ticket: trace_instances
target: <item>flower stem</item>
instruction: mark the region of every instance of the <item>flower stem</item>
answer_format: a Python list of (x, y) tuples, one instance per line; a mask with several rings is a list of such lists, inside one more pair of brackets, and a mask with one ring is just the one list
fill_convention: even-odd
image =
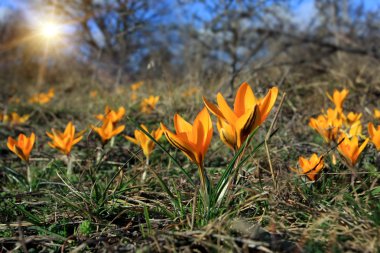
[(112, 137), (110, 141), (110, 147), (113, 148), (115, 144), (115, 137)]
[(31, 169), (29, 164), (27, 161), (26, 165), (27, 181), (29, 185), (29, 190), (31, 193), (32, 189), (32, 181), (33, 179)]
[(96, 159), (96, 164), (99, 164), (101, 160), (102, 156), (102, 150), (104, 150), (100, 147), (97, 148)]
[(73, 160), (70, 154), (68, 154), (67, 157), (67, 177), (71, 177), (73, 174)]
[(149, 166), (149, 156), (146, 157), (146, 162), (144, 167), (144, 171), (142, 175), (141, 182), (142, 184), (145, 180), (147, 175), (147, 171)]
[(207, 175), (205, 172), (203, 165), (199, 164), (198, 167), (198, 171), (200, 179), (201, 187), (200, 189), (201, 195), (203, 201), (205, 216), (209, 214), (210, 208), (210, 202), (208, 188), (209, 183)]

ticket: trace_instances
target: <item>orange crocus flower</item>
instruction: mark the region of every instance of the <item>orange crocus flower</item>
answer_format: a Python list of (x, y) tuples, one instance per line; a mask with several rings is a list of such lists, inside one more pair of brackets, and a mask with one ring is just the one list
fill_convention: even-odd
[(346, 117), (345, 115), (344, 118), (345, 120), (348, 125), (351, 125), (355, 123), (361, 119), (362, 115), (362, 113), (359, 113), (349, 112)]
[(301, 169), (302, 170), (291, 169), (294, 171), (298, 173), (299, 174), (307, 176), (309, 180), (314, 181), (315, 181), (320, 172), (324, 167), (323, 155), (319, 157), (317, 154), (316, 154), (314, 154), (308, 159), (304, 157), (299, 157), (298, 163)]
[(141, 112), (144, 113), (150, 114), (155, 108), (155, 107), (158, 102), (160, 98), (159, 96), (150, 96), (147, 98), (143, 99), (143, 101), (141, 103)]
[(335, 104), (336, 108), (340, 111), (342, 111), (344, 101), (346, 98), (349, 92), (348, 89), (344, 89), (340, 91), (339, 91), (335, 89), (332, 96), (328, 93), (326, 93), (328, 98)]
[(33, 133), (28, 137), (27, 137), (23, 134), (19, 134), (17, 141), (11, 137), (8, 137), (7, 147), (20, 158), (28, 163), (29, 161), (30, 154), (33, 148), (35, 141), (35, 134)]
[(375, 146), (378, 151), (380, 151), (380, 125), (376, 126), (378, 127), (376, 129), (373, 123), (369, 123), (368, 126), (368, 130), (371, 140)]
[[(369, 140), (368, 138), (362, 143), (360, 147), (359, 146), (359, 142), (357, 137), (355, 136), (349, 138), (346, 134), (342, 134), (340, 138), (341, 143), (338, 146), (338, 150), (345, 158), (347, 162), (350, 166), (354, 166), (357, 162), (359, 156), (366, 146)], [(344, 139), (345, 140), (341, 141), (343, 137)]]
[(340, 117), (340, 115), (337, 109), (333, 110), (334, 109), (329, 108), (326, 114), (319, 115), (317, 118), (310, 118), (309, 125), (312, 128), (318, 132), (324, 139), (327, 143), (329, 143), (336, 140), (340, 131), (341, 126), (342, 128), (343, 121)]
[(96, 115), (96, 118), (99, 120), (103, 121), (103, 123), (104, 123), (109, 120), (113, 124), (115, 124), (121, 120), (125, 114), (126, 111), (124, 107), (119, 107), (117, 111), (113, 110), (108, 106), (106, 106), (105, 109), (105, 114), (100, 114)]
[[(143, 150), (144, 155), (145, 155), (148, 159), (155, 146), (155, 144), (143, 131), (139, 130), (135, 130), (134, 133), (135, 138), (129, 136), (125, 136), (125, 138), (135, 144), (140, 146)], [(150, 134), (157, 142), (161, 137), (163, 133), (163, 132), (161, 128), (158, 128), (158, 129), (151, 131)], [(149, 132), (146, 126), (142, 124), (141, 126), (145, 131)]]
[(207, 109), (203, 107), (203, 109), (196, 117), (194, 121), (193, 126), (177, 114), (174, 117), (174, 124), (176, 133), (171, 132), (165, 125), (161, 123), (161, 127), (166, 137), (170, 144), (176, 147), (182, 151), (191, 161), (197, 164), (201, 185), (201, 191), (206, 204), (208, 201), (208, 193), (207, 184), (208, 178), (203, 166), (204, 158), (210, 144), (212, 138), (213, 130), (212, 122), (209, 114)]
[(374, 109), (374, 114), (373, 114), (375, 119), (380, 119), (380, 110), (376, 109)]
[(138, 81), (140, 82), (133, 83), (130, 87), (132, 91), (136, 91), (145, 83), (142, 81)]
[(27, 122), (30, 116), (29, 114), (26, 114), (22, 116), (16, 113), (17, 112), (12, 112), (10, 115), (10, 121), (11, 125), (23, 124), (26, 123), (26, 120)]
[(34, 95), (29, 99), (29, 103), (45, 104), (49, 102), (54, 97), (55, 93), (53, 88), (52, 88), (46, 93), (39, 93)]
[(52, 133), (46, 132), (49, 138), (53, 141), (48, 143), (49, 146), (56, 149), (60, 151), (66, 155), (69, 155), (71, 151), (73, 146), (79, 142), (83, 137), (83, 132), (79, 132), (76, 136), (75, 133), (75, 127), (72, 123), (71, 120), (67, 125), (64, 132), (58, 131), (54, 129), (52, 129)]
[(197, 116), (194, 121), (193, 125), (192, 125), (182, 118), (180, 115), (176, 114), (174, 117), (174, 124), (176, 133), (171, 132), (162, 122), (161, 127), (166, 137), (171, 144), (181, 150), (188, 158), (199, 166), (203, 166), (204, 158), (208, 148), (211, 141), (213, 130), (211, 119), (209, 114), (206, 108), (205, 107)]
[(245, 81), (239, 88), (236, 94), (233, 111), (230, 107), (221, 93), (217, 93), (217, 105), (213, 104), (203, 97), (203, 100), (206, 106), (212, 113), (218, 117), (218, 122), (217, 124), (221, 139), (225, 144), (234, 150), (239, 149), (246, 139), (253, 131), (255, 129), (263, 123), (266, 119), (274, 105), (278, 94), (278, 88), (274, 87), (270, 89), (265, 97), (260, 99), (256, 98), (251, 88)]
[(28, 114), (21, 116), (15, 112), (12, 112), (12, 113), (8, 115), (4, 115), (2, 119), (2, 120), (4, 123), (8, 123), (12, 126), (14, 125), (23, 124), (29, 119), (30, 115)]
[(104, 144), (113, 137), (121, 133), (125, 128), (125, 126), (123, 125), (117, 127), (112, 123), (113, 122), (109, 119), (104, 122), (103, 123), (101, 127), (97, 127), (92, 125), (91, 127), (94, 131), (98, 133), (101, 138), (101, 139)]

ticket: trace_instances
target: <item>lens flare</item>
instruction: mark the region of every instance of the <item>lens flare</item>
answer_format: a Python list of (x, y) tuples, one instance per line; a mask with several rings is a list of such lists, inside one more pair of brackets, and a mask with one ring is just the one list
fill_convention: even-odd
[(58, 38), (61, 33), (62, 28), (59, 24), (52, 22), (47, 22), (40, 25), (40, 35), (46, 39), (50, 39), (49, 40)]

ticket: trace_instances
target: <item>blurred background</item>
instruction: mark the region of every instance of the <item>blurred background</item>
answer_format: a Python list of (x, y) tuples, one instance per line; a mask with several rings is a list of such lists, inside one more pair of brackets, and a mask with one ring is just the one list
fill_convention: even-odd
[(281, 83), (285, 78), (294, 83), (311, 83), (315, 80), (327, 81), (350, 87), (364, 87), (369, 84), (379, 89), (380, 31), (379, 0), (222, 0), (218, 1), (184, 0), (37, 0), (0, 0), (0, 96), (3, 102), (18, 93), (42, 90), (53, 85), (68, 90), (87, 87), (101, 87), (110, 91), (141, 81), (154, 85), (164, 83), (176, 86), (185, 84), (212, 88), (232, 93), (243, 80), (255, 83)]

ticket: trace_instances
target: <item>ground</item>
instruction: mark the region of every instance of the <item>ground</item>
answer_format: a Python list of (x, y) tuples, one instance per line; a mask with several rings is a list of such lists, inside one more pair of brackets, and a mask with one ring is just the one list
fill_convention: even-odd
[[(132, 135), (139, 124), (144, 123), (150, 130), (158, 127), (161, 121), (173, 131), (173, 115), (178, 113), (191, 122), (203, 107), (202, 95), (215, 102), (218, 87), (180, 87), (171, 89), (163, 84), (144, 84), (136, 93), (136, 102), (131, 99), (132, 90), (127, 86), (111, 91), (98, 87), (68, 86), (54, 86), (55, 94), (52, 100), (43, 105), (27, 103), (28, 93), (20, 93), (20, 102), (11, 101), (4, 104), (4, 109), (31, 116), (25, 124), (2, 124), (0, 130), (0, 244), (2, 251), (13, 250), (26, 252), (91, 251), (150, 252), (363, 252), (380, 252), (380, 193), (379, 178), (380, 158), (373, 144), (369, 144), (352, 170), (348, 168), (334, 145), (327, 145), (318, 133), (308, 126), (309, 118), (314, 117), (332, 105), (325, 93), (347, 86), (326, 82), (296, 84), (285, 81), (279, 84), (251, 84), (258, 97), (264, 96), (271, 86), (278, 85), (280, 91), (275, 105), (266, 121), (253, 137), (244, 154), (246, 160), (239, 167), (239, 179), (229, 190), (227, 199), (210, 217), (206, 217), (199, 192), (200, 182), (197, 167), (162, 136), (159, 141), (163, 149), (156, 146), (146, 167), (145, 157), (138, 146), (126, 140), (123, 135)], [(362, 112), (363, 132), (367, 137), (367, 122), (378, 123), (371, 114), (378, 103), (379, 92), (375, 85), (355, 85), (347, 87), (350, 92), (345, 103), (345, 111)], [(220, 141), (215, 123), (217, 118), (212, 115), (214, 135), (205, 158), (205, 167), (212, 185), (216, 185), (234, 157), (233, 152)], [(62, 130), (70, 120), (78, 131), (87, 129), (82, 140), (71, 150), (74, 172), (70, 177), (66, 175), (67, 157), (47, 144), (50, 140), (45, 133), (53, 128)], [(123, 105), (127, 113), (118, 124), (126, 126), (124, 132), (116, 136), (113, 142), (102, 146), (99, 137), (89, 126), (102, 124), (94, 115), (104, 112), (106, 104), (115, 109)], [(31, 154), (30, 167), (34, 174), (31, 188), (26, 181), (26, 166), (6, 145), (8, 136), (17, 137), (18, 133), (29, 134), (34, 131), (38, 139)], [(288, 168), (297, 168), (298, 156), (310, 156), (313, 152), (324, 156), (325, 167), (317, 182), (312, 182)], [(140, 112), (140, 101), (150, 95), (161, 96), (159, 101), (150, 114)], [(275, 133), (268, 141), (269, 161), (265, 145), (261, 145), (269, 129)], [(180, 165), (194, 181), (194, 187), (180, 170)], [(272, 130), (270, 126), (280, 108), (278, 116)], [(142, 180), (143, 170), (147, 170), (146, 180)], [(285, 92), (284, 103), (280, 107), (280, 100)], [(269, 166), (273, 165), (274, 179)], [(338, 160), (334, 163), (332, 154)], [(172, 200), (168, 192), (175, 196)], [(233, 103), (232, 95), (228, 102)]]

